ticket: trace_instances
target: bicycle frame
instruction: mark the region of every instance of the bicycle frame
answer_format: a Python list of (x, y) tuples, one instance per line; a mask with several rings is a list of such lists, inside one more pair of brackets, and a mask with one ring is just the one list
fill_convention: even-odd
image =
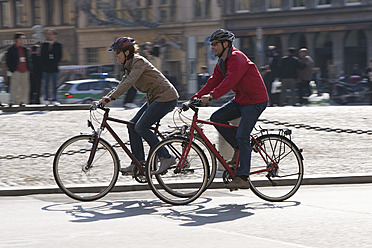
[[(177, 165), (177, 170), (180, 171), (184, 164), (186, 160), (188, 154), (190, 150), (192, 141), (196, 132), (202, 139), (207, 146), (217, 158), (218, 160), (228, 172), (233, 179), (235, 177), (236, 169), (238, 168), (239, 160), (239, 154), (236, 163), (234, 170), (230, 167), (220, 153), (210, 141), (199, 126), (197, 125), (198, 123), (216, 126), (231, 128), (237, 129), (238, 126), (231, 125), (198, 119), (198, 110), (193, 108), (194, 114), (191, 125), (190, 130), (190, 134), (189, 141), (187, 146), (184, 150), (180, 161), (178, 167)], [(260, 148), (258, 151), (260, 155), (267, 165), (269, 161), (264, 157), (266, 156), (272, 162), (274, 166), (269, 168), (257, 171), (250, 172), (250, 176), (252, 174), (262, 173), (262, 172), (275, 170), (278, 166), (277, 162), (272, 158), (267, 153), (264, 149), (251, 134), (251, 140)]]
[[(95, 139), (94, 140), (92, 148), (88, 161), (86, 168), (87, 170), (90, 168), (94, 158), (98, 144), (98, 141), (101, 135), (102, 131), (106, 128), (120, 146), (131, 159), (141, 174), (144, 174), (144, 170), (141, 164), (134, 156), (127, 146), (120, 138), (108, 123), (108, 121), (111, 121), (117, 123), (129, 125), (135, 125), (135, 123), (134, 122), (117, 119), (118, 118), (109, 117), (109, 113), (110, 109), (104, 108), (100, 108), (105, 111), (101, 124), (97, 131), (94, 132)], [(153, 128), (150, 129), (154, 130), (155, 134), (164, 140), (164, 136), (159, 132), (159, 128), (160, 124), (158, 121)]]

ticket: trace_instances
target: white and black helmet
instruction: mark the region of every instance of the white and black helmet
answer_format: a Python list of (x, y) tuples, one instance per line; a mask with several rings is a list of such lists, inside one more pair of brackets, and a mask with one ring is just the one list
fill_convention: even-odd
[(234, 38), (235, 40), (235, 35), (231, 32), (227, 30), (223, 29), (219, 29), (212, 33), (209, 40), (211, 42), (216, 40), (219, 41), (229, 41), (233, 42)]

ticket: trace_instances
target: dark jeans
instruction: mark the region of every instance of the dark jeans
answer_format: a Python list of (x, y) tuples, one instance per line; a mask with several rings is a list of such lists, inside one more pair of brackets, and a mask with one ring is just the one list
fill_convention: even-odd
[(225, 124), (229, 124), (229, 121), (242, 117), (237, 130), (236, 129), (225, 127), (215, 127), (218, 131), (233, 148), (239, 148), (240, 165), (237, 172), (237, 175), (241, 175), (248, 176), (250, 171), (251, 159), (251, 148), (250, 135), (258, 119), (261, 114), (265, 109), (267, 105), (267, 102), (251, 105), (240, 105), (232, 99), (224, 105), (219, 109), (213, 113), (210, 119), (211, 121)]
[(304, 103), (304, 97), (308, 97), (310, 94), (310, 84), (309, 86), (310, 81), (306, 80), (302, 80), (302, 81), (298, 83), (298, 89), (299, 99), (299, 103), (302, 104)]
[[(166, 114), (170, 112), (176, 107), (178, 101), (177, 99), (172, 101), (166, 102), (152, 102), (149, 106), (145, 102), (136, 114), (131, 120), (131, 121), (136, 123), (135, 126), (131, 125), (127, 125), (128, 129), (131, 148), (133, 154), (137, 160), (141, 161), (145, 160), (145, 156), (142, 138), (142, 136), (152, 149), (159, 141), (158, 137), (150, 130), (151, 126), (155, 123), (161, 120)], [(164, 147), (158, 151), (158, 157), (170, 157), (168, 152)]]
[[(47, 72), (43, 72), (44, 86), (44, 94), (45, 94), (44, 98), (45, 100), (49, 100), (56, 101), (57, 99), (57, 88), (59, 72), (53, 72), (51, 73)], [(50, 97), (49, 93), (50, 95), (49, 89), (50, 91), (49, 85), (50, 87), (50, 78), (52, 78), (52, 83), (51, 88), (52, 86), (52, 92)]]

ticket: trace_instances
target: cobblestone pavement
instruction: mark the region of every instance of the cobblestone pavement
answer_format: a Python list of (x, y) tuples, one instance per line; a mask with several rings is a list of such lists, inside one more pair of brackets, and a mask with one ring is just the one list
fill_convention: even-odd
[[(53, 156), (61, 144), (69, 138), (82, 132), (92, 132), (86, 125), (90, 115), (88, 110), (76, 110), (74, 111), (48, 111), (26, 112), (0, 113), (0, 137), (1, 141), (0, 152), (0, 188), (39, 186), (55, 186), (52, 170)], [(298, 125), (289, 128), (293, 130), (292, 139), (303, 151), (305, 170), (305, 176), (350, 174), (357, 175), (372, 175), (372, 136), (371, 132), (359, 134), (344, 132), (339, 133), (335, 131), (330, 132), (304, 128)], [(372, 106), (318, 106), (316, 107), (269, 107), (265, 110), (260, 119), (266, 119), (271, 121), (286, 122), (293, 124), (305, 124), (314, 127), (372, 131)], [(114, 107), (111, 111), (111, 116), (124, 119), (130, 119), (138, 109), (126, 110)], [(174, 126), (173, 120), (174, 116), (171, 112), (162, 121), (161, 131), (170, 130), (170, 126)], [(218, 135), (213, 127), (204, 126), (206, 133), (213, 143), (218, 144)], [(113, 125), (115, 130), (123, 140), (128, 140), (127, 128), (123, 126)], [(200, 118), (208, 118), (217, 107), (203, 107), (199, 113)], [(262, 121), (257, 124), (264, 128), (283, 128), (283, 125), (266, 124)], [(126, 184), (135, 184), (132, 178), (120, 176), (119, 183)], [(123, 166), (129, 165), (130, 161), (123, 153), (119, 152)], [(9, 159), (3, 158), (7, 155), (15, 156), (21, 155), (21, 157)], [(191, 110), (186, 115), (191, 118)], [(103, 136), (111, 141), (107, 134)], [(177, 120), (178, 125), (182, 124)]]

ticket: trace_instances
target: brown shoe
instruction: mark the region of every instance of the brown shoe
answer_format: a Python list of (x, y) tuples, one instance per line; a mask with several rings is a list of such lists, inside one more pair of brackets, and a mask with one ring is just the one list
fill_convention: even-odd
[(239, 149), (235, 148), (234, 149), (234, 153), (230, 161), (227, 161), (227, 164), (231, 165), (235, 165), (236, 164), (239, 152)]
[(251, 188), (249, 186), (249, 182), (245, 180), (238, 176), (236, 176), (233, 180), (233, 181), (227, 184), (225, 184), (225, 187), (229, 189), (247, 189)]

